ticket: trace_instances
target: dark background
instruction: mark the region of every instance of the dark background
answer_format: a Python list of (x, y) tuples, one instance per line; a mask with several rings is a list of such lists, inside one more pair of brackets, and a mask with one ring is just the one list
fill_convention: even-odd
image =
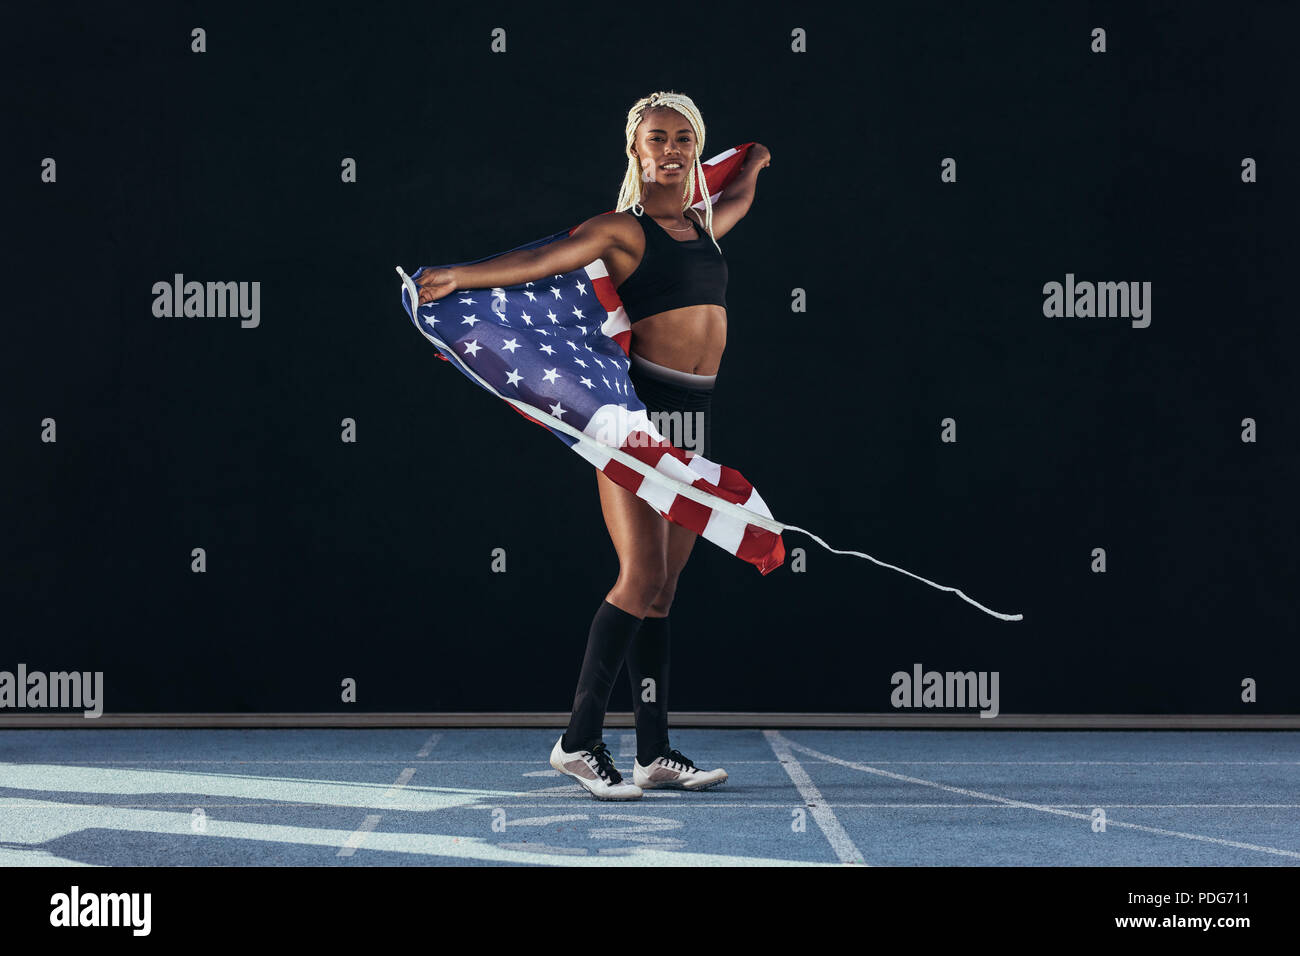
[[(440, 362), (401, 309), (396, 272), (503, 252), (613, 208), (622, 178), (625, 111), (649, 91), (671, 88), (694, 97), (707, 125), (703, 158), (752, 139), (772, 150), (750, 214), (723, 241), (731, 272), (728, 345), (715, 392), (715, 456), (752, 479), (777, 518), (1025, 617), (1008, 624), (914, 580), (788, 532), (786, 549), (806, 548), (808, 572), (767, 575), (700, 540), (673, 603), (675, 710), (887, 712), (894, 670), (999, 670), (1003, 713), (1286, 713), (1300, 710), (1296, 617), (1295, 36), (1291, 5), (1166, 2), (759, 8), (711, 20), (705, 8), (308, 5), (251, 11), (188, 3), (127, 11), (37, 4), (6, 18), (6, 333), (3, 351), (3, 669), (105, 671), (107, 711), (567, 711), (592, 615), (618, 572), (589, 464)], [(1127, 319), (1045, 319), (1042, 285), (1076, 280), (1152, 282), (1152, 326), (1134, 330)], [(262, 320), (154, 318), (152, 286), (180, 271), (189, 281), (261, 281)], [(808, 313), (789, 315), (792, 288), (807, 289)], [(339, 703), (343, 677), (359, 680), (357, 704)], [(189, 53), (192, 27), (206, 28), (208, 53)], [(940, 160), (957, 158), (958, 183), (940, 183)], [(340, 183), (342, 157), (358, 160), (358, 183)], [(1245, 676), (1259, 680), (1259, 703), (1239, 701)], [(807, 29), (809, 53), (790, 53), (792, 28)], [(342, 418), (357, 419), (359, 442), (339, 442)], [(507, 28), (507, 54), (488, 52), (495, 26)], [(58, 444), (38, 440), (45, 416), (58, 420)], [(1242, 418), (1258, 420), (1258, 444), (1240, 442)], [(39, 182), (45, 156), (58, 160), (58, 184)], [(207, 549), (208, 573), (190, 573), (193, 547)], [(494, 547), (507, 549), (509, 573), (490, 573)], [(1095, 26), (1108, 30), (1108, 53), (1089, 52)], [(958, 444), (938, 441), (946, 416), (957, 419)], [(1258, 161), (1259, 183), (1239, 181), (1245, 156)], [(1094, 547), (1106, 548), (1108, 572), (1089, 571)], [(631, 706), (621, 682), (610, 709)]]

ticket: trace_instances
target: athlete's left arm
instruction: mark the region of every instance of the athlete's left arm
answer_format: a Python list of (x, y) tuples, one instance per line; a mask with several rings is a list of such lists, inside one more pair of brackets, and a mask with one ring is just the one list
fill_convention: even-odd
[(765, 146), (756, 143), (748, 151), (745, 162), (738, 173), (723, 191), (712, 211), (712, 230), (715, 238), (721, 238), (745, 216), (753, 202), (758, 171), (770, 165), (770, 153)]

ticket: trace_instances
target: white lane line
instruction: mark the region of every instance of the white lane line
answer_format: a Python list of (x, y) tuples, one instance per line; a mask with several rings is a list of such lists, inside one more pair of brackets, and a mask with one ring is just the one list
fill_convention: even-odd
[[(865, 762), (875, 766), (997, 766), (1130, 766), (1153, 767), (1176, 766), (1238, 766), (1253, 767), (1300, 766), (1300, 761), (1292, 760), (873, 760), (866, 758)], [(232, 757), (227, 760), (117, 760), (58, 760), (59, 766), (112, 766), (122, 762), (132, 766), (151, 766), (163, 763), (178, 763), (183, 766), (192, 763), (229, 763), (233, 765), (254, 765), (261, 762), (270, 765), (298, 763), (328, 765), (332, 763), (410, 763), (402, 758), (388, 758), (384, 760), (236, 760)], [(424, 763), (482, 763), (482, 760), (429, 760)], [(728, 766), (734, 763), (775, 763), (771, 760), (727, 760)], [(493, 760), (493, 763), (538, 763), (534, 760)], [(636, 756), (636, 743), (629, 753), (619, 753), (620, 758)], [(27, 762), (48, 762), (12, 760), (6, 762), (18, 767)], [(425, 753), (422, 749), (417, 758)]]
[(433, 733), (428, 739), (417, 753), (417, 758), (424, 758), (428, 756), (432, 748), (438, 743), (442, 736), (442, 733)]
[(531, 854), (541, 854), (561, 856), (586, 856), (588, 851), (583, 847), (553, 847), (542, 844), (518, 843), (509, 843), (503, 842), (494, 845), (501, 849), (513, 850)]
[(1036, 761), (1031, 760), (1015, 761), (984, 760), (978, 761), (936, 760), (867, 760), (874, 765), (961, 765), (984, 766), (1100, 766), (1105, 765), (1128, 766), (1203, 766), (1236, 765), (1253, 766), (1300, 765), (1300, 761), (1113, 761), (1102, 760), (1092, 761), (1086, 760)]
[[(1091, 821), (1091, 814), (1074, 812), (1047, 805), (1028, 803), (965, 788), (956, 787), (887, 771), (828, 755), (791, 741), (789, 745), (793, 749), (818, 759), (860, 771), (887, 777), (901, 781), (935, 788), (962, 795), (991, 801), (1010, 806), (1024, 808), (1087, 821)], [(1107, 827), (1119, 827), (1166, 836), (1170, 836), (1287, 857), (1300, 859), (1300, 852), (1291, 851), (1201, 835), (1114, 820), (1107, 818)], [(1097, 806), (1105, 807), (1104, 803)]]
[(564, 814), (557, 815), (504, 820), (506, 827), (531, 826), (549, 826), (559, 823), (589, 820), (589, 814)]
[(365, 840), (367, 834), (374, 830), (381, 819), (380, 815), (367, 815), (358, 829), (351, 834), (337, 853), (338, 857), (351, 857)]
[[(55, 760), (59, 766), (103, 766), (114, 765), (145, 766), (169, 764), (183, 765), (200, 764), (225, 765), (339, 765), (374, 764), (390, 765), (413, 762), (408, 759), (395, 758), (358, 760), (316, 759), (269, 760), (241, 759), (171, 759), (159, 760), (142, 758), (136, 759), (102, 760)], [(422, 762), (429, 765), (446, 764), (452, 765), (467, 764), (482, 765), (483, 759), (430, 759)], [(539, 762), (537, 758), (527, 759), (493, 759), (493, 764), (506, 764), (535, 765)], [(770, 765), (776, 761), (772, 759), (752, 760), (729, 760), (728, 764), (743, 764)], [(20, 766), (48, 763), (44, 760), (4, 760), (5, 765)], [(636, 755), (634, 749), (629, 755)]]
[[(364, 841), (367, 834), (373, 831), (381, 820), (381, 815), (377, 814), (366, 815), (360, 826), (351, 835), (336, 855), (342, 857), (351, 857)], [(416, 771), (414, 767), (407, 767), (399, 775), (397, 779), (391, 787), (381, 795), (380, 799), (384, 801), (393, 800), (412, 778)]]
[(841, 863), (865, 864), (863, 857), (839, 822), (807, 773), (791, 753), (789, 741), (778, 732), (768, 730), (763, 733), (777, 758), (791, 779), (819, 827), (828, 840)]
[[(837, 810), (878, 809), (888, 810), (1008, 809), (1128, 809), (1300, 809), (1300, 804), (1127, 804), (1111, 803), (1018, 805), (987, 802), (967, 803), (952, 802), (944, 803), (854, 803), (836, 802)], [(678, 809), (792, 809), (790, 802), (701, 802), (693, 800), (684, 800)], [(495, 802), (490, 805), (482, 804), (455, 805), (439, 808), (440, 814), (455, 811), (480, 811), (498, 808), (527, 808), (538, 809), (567, 807), (568, 803), (511, 803)], [(108, 809), (192, 809), (195, 803), (110, 803), (88, 802), (84, 806)], [(254, 806), (267, 809), (312, 808), (356, 809), (350, 804), (310, 803), (259, 801)], [(60, 809), (60, 805), (17, 798), (7, 805), (25, 810), (42, 809)], [(385, 809), (400, 811), (429, 811), (428, 804), (395, 804)], [(205, 809), (248, 809), (250, 803), (221, 804), (204, 801)], [(646, 794), (641, 800), (660, 800), (681, 795), (666, 791), (658, 794)], [(586, 793), (575, 793), (570, 802), (590, 801)], [(563, 794), (547, 792), (545, 796), (555, 799)]]
[[(988, 802), (972, 803), (849, 803), (837, 802), (834, 808), (840, 811), (855, 810), (925, 810), (978, 809), (982, 810), (1061, 809), (1079, 808), (1090, 811), (1099, 807), (1105, 809), (1300, 809), (1300, 804), (1116, 804), (1112, 803), (1019, 805)], [(690, 800), (673, 807), (674, 811), (692, 809), (777, 809), (789, 811), (793, 806), (788, 802), (760, 803), (700, 802)], [(513, 804), (505, 803), (493, 804), (493, 808), (545, 809), (567, 807), (568, 803), (540, 803), (531, 802)], [(481, 811), (490, 808), (485, 805), (466, 805), (445, 808), (441, 813), (459, 810)], [(586, 795), (575, 795), (574, 801), (591, 800)], [(192, 805), (174, 805), (181, 809)], [(1084, 816), (1091, 821), (1090, 812)], [(553, 798), (559, 794), (547, 794)]]
[(397, 779), (391, 787), (381, 795), (381, 800), (391, 800), (395, 799), (398, 793), (411, 779), (417, 770), (412, 767), (407, 767), (399, 775)]
[[(192, 841), (192, 814), (188, 811), (171, 813), (158, 811), (118, 810), (107, 813), (64, 802), (55, 823), (33, 828), (9, 809), (9, 800), (0, 796), (0, 820), (17, 833), (6, 833), (6, 847), (40, 848), (91, 829), (119, 833), (164, 834)], [(460, 833), (417, 833), (378, 829), (366, 835), (364, 848), (377, 853), (403, 853), (411, 863), (421, 859), (480, 860), (507, 863), (556, 862), (540, 854), (502, 850), (485, 837), (473, 837)], [(212, 820), (205, 840), (223, 840), (238, 853), (250, 841), (337, 851), (346, 845), (353, 831), (346, 829), (257, 824), (232, 820)], [(619, 858), (618, 863), (629, 865), (703, 867), (801, 865), (823, 866), (836, 865), (830, 861), (819, 863), (754, 856), (739, 856), (646, 846)], [(565, 857), (566, 865), (609, 865), (609, 859)], [(95, 861), (111, 862), (112, 851), (100, 845)], [(350, 860), (339, 859), (338, 865), (350, 864)]]
[[(567, 796), (577, 800), (592, 800), (586, 790), (579, 785), (571, 784), (564, 784), (556, 786), (514, 791), (513, 797), (520, 798), (531, 796), (562, 797)], [(649, 792), (641, 799), (650, 798), (656, 800), (681, 800), (687, 793), (683, 790), (663, 789), (655, 792), (652, 797)]]

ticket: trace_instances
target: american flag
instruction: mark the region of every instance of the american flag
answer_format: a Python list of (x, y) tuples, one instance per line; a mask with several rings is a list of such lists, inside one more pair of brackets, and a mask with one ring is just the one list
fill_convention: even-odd
[[(439, 357), (533, 422), (545, 428), (621, 486), (635, 493), (666, 519), (683, 526), (768, 574), (784, 563), (783, 525), (775, 520), (754, 486), (737, 470), (676, 447), (656, 429), (628, 379), (631, 324), (600, 259), (570, 273), (503, 288), (459, 290), (430, 303), (419, 304), (415, 281), (428, 267), (421, 267), (412, 278), (398, 268), (403, 281), (402, 305), (419, 331), (438, 349)], [(752, 143), (744, 143), (702, 163), (713, 203), (739, 170)], [(568, 237), (575, 227), (516, 248), (530, 250)], [(702, 183), (696, 184), (693, 206), (703, 211)]]

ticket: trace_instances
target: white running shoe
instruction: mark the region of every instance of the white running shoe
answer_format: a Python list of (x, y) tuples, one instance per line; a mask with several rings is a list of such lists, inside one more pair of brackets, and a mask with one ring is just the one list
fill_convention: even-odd
[(649, 766), (643, 767), (638, 760), (634, 760), (634, 783), (642, 789), (667, 788), (691, 790), (704, 790), (724, 783), (729, 777), (724, 769), (705, 771), (696, 768), (692, 761), (679, 751), (674, 749), (654, 760)]
[(554, 769), (577, 780), (595, 799), (613, 801), (634, 800), (642, 798), (642, 788), (626, 782), (614, 765), (604, 741), (589, 751), (566, 752), (563, 748), (563, 733), (552, 750), (549, 763)]

